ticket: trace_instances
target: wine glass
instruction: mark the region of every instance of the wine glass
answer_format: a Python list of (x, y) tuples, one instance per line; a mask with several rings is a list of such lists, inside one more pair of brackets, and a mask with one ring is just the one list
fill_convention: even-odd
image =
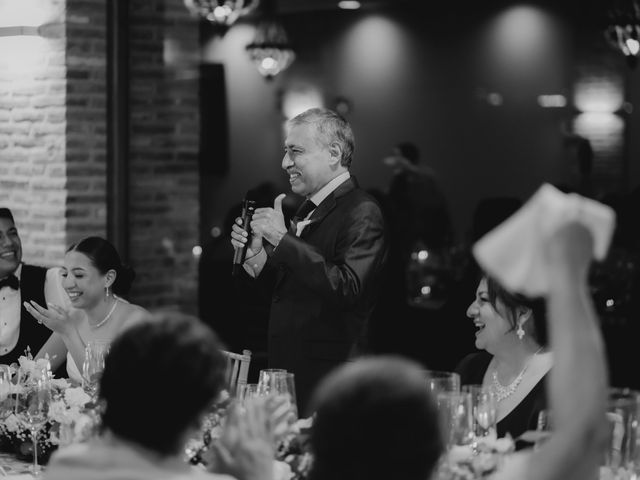
[(471, 394), (467, 392), (443, 391), (437, 393), (436, 400), (441, 424), (447, 448), (449, 449), (456, 445), (469, 445), (474, 442), (473, 427), (473, 420)]
[(253, 398), (258, 397), (258, 384), (254, 383), (247, 384), (242, 384), (238, 385), (237, 393), (236, 397), (240, 405), (243, 406), (249, 401)]
[(12, 376), (10, 368), (8, 365), (0, 365), (0, 421), (6, 420), (14, 411), (14, 399), (12, 395), (14, 388), (13, 390)]
[(477, 439), (490, 437), (497, 438), (496, 426), (497, 420), (497, 405), (498, 403), (496, 395), (493, 389), (487, 386), (479, 385), (466, 385), (462, 387), (462, 392), (468, 392), (471, 396), (473, 416), (474, 434)]
[(440, 392), (459, 392), (461, 383), (460, 376), (458, 373), (447, 371), (443, 371), (425, 370), (426, 378), (426, 383), (430, 392), (435, 396)]
[(96, 340), (88, 342), (85, 348), (85, 357), (82, 368), (83, 389), (92, 397), (96, 396), (101, 375), (105, 365), (105, 360), (109, 351), (110, 343)]
[(258, 394), (262, 396), (268, 395), (272, 393), (277, 393), (278, 386), (282, 384), (284, 376), (287, 372), (285, 369), (263, 369), (259, 371), (258, 388)]
[(38, 458), (38, 446), (37, 441), (39, 432), (46, 422), (49, 410), (52, 400), (52, 395), (49, 372), (44, 370), (38, 372), (32, 377), (32, 381), (25, 385), (22, 390), (17, 393), (15, 399), (15, 415), (24, 426), (30, 431), (33, 444), (33, 463), (32, 474), (37, 477), (39, 473)]
[(298, 412), (296, 392), (295, 385), (295, 374), (288, 372), (284, 376), (284, 385), (281, 389), (281, 393), (287, 395), (291, 406), (292, 418), (292, 422), (297, 421), (298, 417)]

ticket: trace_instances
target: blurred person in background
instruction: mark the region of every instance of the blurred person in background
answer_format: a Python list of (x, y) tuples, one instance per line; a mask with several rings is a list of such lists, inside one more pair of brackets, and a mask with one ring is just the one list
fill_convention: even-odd
[(233, 470), (234, 476), (209, 472), (186, 463), (185, 442), (199, 430), (202, 418), (218, 399), (226, 384), (227, 357), (221, 351), (222, 346), (214, 332), (197, 318), (174, 312), (167, 312), (150, 318), (132, 327), (115, 339), (105, 362), (105, 368), (100, 382), (99, 397), (104, 404), (101, 435), (87, 442), (64, 447), (54, 453), (43, 476), (44, 480), (145, 480), (219, 480), (236, 478), (240, 480), (268, 480), (272, 478), (274, 456), (272, 434), (268, 427), (269, 411), (260, 404), (250, 405), (247, 413), (240, 418), (234, 413), (228, 421), (234, 432), (222, 435), (226, 442), (217, 449), (225, 454), (225, 469)]
[(424, 480), (429, 479), (444, 449), (435, 402), (425, 384), (425, 372), (420, 365), (410, 360), (392, 356), (379, 356), (360, 359), (337, 368), (325, 378), (315, 391), (312, 403), (315, 413), (311, 434), (311, 447), (314, 457), (309, 480), (389, 480), (395, 478), (406, 480)]

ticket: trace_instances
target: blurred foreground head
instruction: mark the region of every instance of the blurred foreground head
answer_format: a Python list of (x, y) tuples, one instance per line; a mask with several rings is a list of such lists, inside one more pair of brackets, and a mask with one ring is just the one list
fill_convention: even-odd
[(225, 385), (226, 358), (221, 351), (221, 345), (215, 333), (196, 318), (176, 312), (168, 312), (151, 316), (149, 321), (131, 327), (114, 341), (106, 360), (100, 387), (100, 396), (106, 405), (103, 421), (104, 426), (118, 436), (164, 455), (169, 455), (178, 452), (182, 446), (184, 433), (198, 422), (200, 415), (211, 405)]
[(426, 387), (425, 371), (413, 361), (391, 356), (379, 356), (374, 358), (364, 358), (343, 365), (328, 375), (316, 389), (312, 405), (316, 414), (312, 431), (311, 444), (315, 455), (311, 480), (329, 479), (338, 480), (386, 480), (400, 477), (404, 480), (424, 480), (429, 478), (443, 450), (443, 445), (438, 420), (437, 408)]

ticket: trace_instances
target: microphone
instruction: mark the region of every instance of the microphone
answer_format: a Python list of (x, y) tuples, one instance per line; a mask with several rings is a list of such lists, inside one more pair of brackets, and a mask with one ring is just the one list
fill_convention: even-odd
[(242, 213), (241, 215), (243, 227), (248, 233), (247, 241), (242, 248), (236, 248), (234, 253), (233, 264), (233, 273), (234, 275), (238, 273), (241, 266), (245, 261), (247, 248), (251, 240), (251, 233), (250, 224), (255, 208), (256, 202), (245, 198), (242, 203)]

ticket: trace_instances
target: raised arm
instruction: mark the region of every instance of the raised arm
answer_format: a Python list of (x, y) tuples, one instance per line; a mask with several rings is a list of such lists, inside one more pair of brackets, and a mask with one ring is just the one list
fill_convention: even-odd
[(546, 268), (549, 273), (549, 293), (547, 300), (550, 339), (554, 357), (554, 365), (550, 375), (549, 393), (550, 407), (553, 413), (554, 432), (549, 441), (533, 454), (527, 473), (527, 480), (590, 480), (596, 478), (606, 431), (605, 414), (608, 382), (603, 344), (597, 317), (589, 296), (587, 278), (592, 249), (592, 239), (590, 234), (581, 224), (571, 223), (561, 229), (548, 241), (545, 251)]

